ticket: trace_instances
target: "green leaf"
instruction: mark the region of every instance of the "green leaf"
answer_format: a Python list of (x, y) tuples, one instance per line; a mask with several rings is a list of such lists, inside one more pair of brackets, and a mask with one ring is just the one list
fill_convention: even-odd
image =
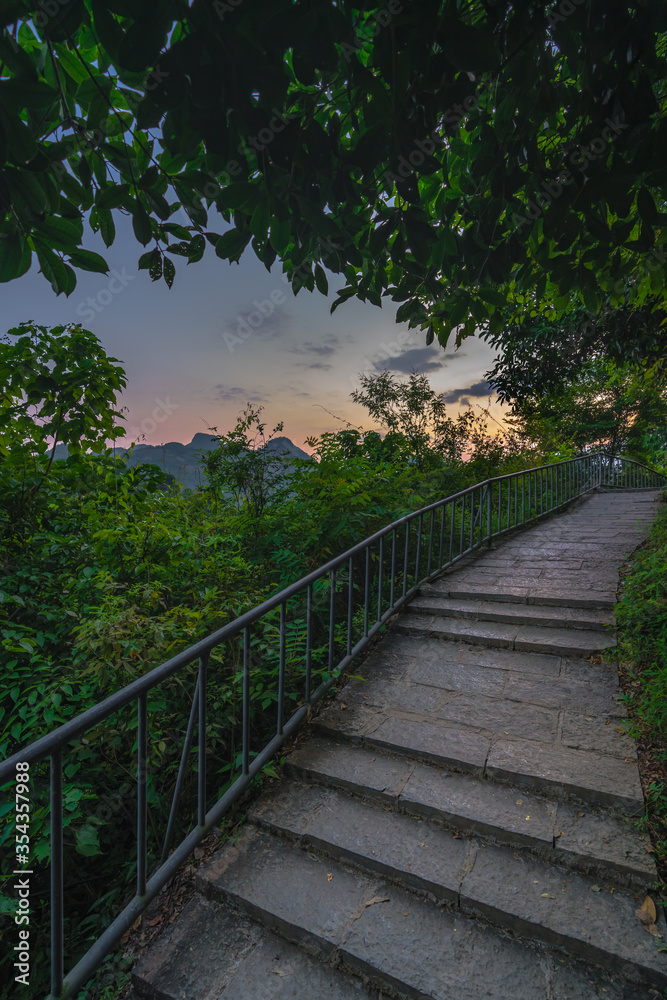
[(315, 282), (318, 289), (323, 295), (328, 295), (328, 280), (324, 270), (320, 264), (315, 265)]
[(270, 226), (270, 232), (269, 241), (274, 250), (278, 253), (282, 253), (289, 247), (292, 238), (291, 225), (289, 220), (284, 221), (276, 218), (272, 218)]
[(69, 295), (70, 280), (65, 264), (57, 254), (51, 249), (40, 242), (36, 242), (36, 251), (41, 271), (50, 283), (57, 295), (63, 292)]
[(29, 126), (15, 114), (7, 114), (0, 105), (0, 125), (5, 134), (9, 150), (16, 162), (20, 164), (28, 163), (39, 153), (39, 148)]
[[(163, 274), (163, 257), (159, 249), (155, 248), (150, 255), (150, 259), (149, 274), (152, 281), (159, 280)], [(164, 258), (164, 264), (171, 263), (168, 259)]]
[(242, 232), (237, 229), (232, 229), (221, 236), (216, 245), (216, 255), (224, 259), (237, 260), (241, 255), (251, 238), (251, 232)]
[(106, 246), (110, 247), (113, 243), (115, 239), (115, 225), (112, 214), (110, 209), (105, 208), (98, 211), (100, 233)]
[(101, 255), (87, 250), (82, 249), (70, 253), (70, 262), (76, 267), (89, 271), (105, 274), (109, 273), (109, 267), (107, 263)]
[(0, 282), (6, 282), (16, 278), (27, 272), (31, 264), (32, 254), (28, 243), (17, 233), (11, 236), (0, 233)]
[(175, 276), (175, 266), (171, 260), (165, 257), (163, 263), (163, 273), (164, 279), (169, 288), (171, 289)]
[(95, 201), (97, 207), (110, 209), (118, 207), (123, 204), (131, 189), (129, 184), (118, 184), (116, 185), (111, 185), (99, 191), (96, 196)]
[(60, 248), (69, 250), (70, 247), (79, 245), (83, 236), (83, 222), (81, 218), (73, 219), (50, 215), (37, 225), (41, 236), (46, 237), (49, 243), (54, 243)]
[(191, 240), (188, 252), (188, 263), (195, 263), (202, 259), (206, 246), (206, 239), (202, 234), (198, 234)]
[(138, 241), (144, 245), (144, 246), (150, 242), (153, 234), (150, 216), (138, 205), (133, 212), (132, 219), (133, 230)]

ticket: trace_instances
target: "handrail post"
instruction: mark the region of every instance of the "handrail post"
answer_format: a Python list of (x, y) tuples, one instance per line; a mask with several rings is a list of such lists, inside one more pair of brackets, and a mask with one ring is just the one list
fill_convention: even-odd
[(487, 486), (487, 547), (491, 549), (492, 529), (492, 484), (490, 481)]

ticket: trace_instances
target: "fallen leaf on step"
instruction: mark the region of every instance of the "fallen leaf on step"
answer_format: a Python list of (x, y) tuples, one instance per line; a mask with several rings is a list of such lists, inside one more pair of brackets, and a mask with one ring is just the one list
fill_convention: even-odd
[(328, 882), (332, 881), (333, 877), (333, 875), (332, 873), (328, 873), (327, 876), (327, 880)]
[(647, 896), (646, 897), (641, 907), (637, 912), (637, 916), (641, 914), (640, 918), (644, 924), (655, 924), (657, 919), (657, 913), (655, 905), (651, 897)]
[(389, 897), (384, 897), (376, 896), (365, 902), (364, 907), (369, 907), (369, 906), (384, 902), (389, 901)]
[(541, 899), (542, 898), (556, 899), (557, 897), (554, 896), (547, 893), (542, 893), (541, 895)]
[(293, 970), (291, 966), (287, 965), (286, 966), (273, 968), (273, 972), (277, 975), (283, 977), (293, 975)]
[(637, 917), (641, 920), (645, 930), (653, 936), (660, 937), (659, 932), (656, 925), (657, 913), (655, 905), (651, 898), (647, 896), (642, 905), (636, 912)]
[(156, 926), (157, 924), (161, 922), (163, 918), (163, 914), (158, 914), (158, 915), (149, 921), (149, 926), (152, 927)]
[(591, 891), (595, 892), (599, 892), (601, 891), (601, 887), (599, 885), (595, 884), (592, 886), (591, 887)]

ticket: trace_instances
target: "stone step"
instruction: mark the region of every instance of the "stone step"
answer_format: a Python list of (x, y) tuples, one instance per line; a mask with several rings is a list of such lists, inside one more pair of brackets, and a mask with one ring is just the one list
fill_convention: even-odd
[(611, 632), (589, 629), (552, 628), (536, 625), (509, 624), (502, 622), (471, 621), (461, 618), (444, 618), (433, 615), (423, 615), (415, 613), (400, 617), (394, 627), (400, 634), (460, 641), (494, 647), (544, 653), (552, 655), (588, 657), (617, 644)]
[(501, 844), (520, 847), (546, 859), (595, 877), (615, 880), (619, 884), (648, 890), (657, 878), (655, 863), (647, 850), (648, 842), (626, 819), (593, 811), (565, 801), (556, 802), (542, 796), (469, 775), (452, 773), (430, 765), (391, 757), (378, 750), (350, 744), (337, 745), (330, 740), (315, 737), (289, 755), (285, 765), (286, 774), (302, 781), (345, 791), (358, 797), (378, 802), (402, 812), (435, 821), (458, 833), (483, 836)]
[(613, 611), (615, 604), (615, 593), (611, 591), (591, 592), (570, 587), (565, 589), (554, 586), (550, 587), (545, 581), (540, 586), (536, 580), (532, 585), (516, 586), (515, 584), (501, 585), (481, 583), (469, 583), (444, 576), (429, 585), (429, 593), (451, 598), (490, 601), (560, 607), (595, 609)]
[[(369, 976), (371, 982), (409, 996), (425, 995), (446, 1000), (472, 1000), (484, 995), (510, 1000), (546, 1000), (554, 994), (544, 972), (549, 957), (522, 941), (505, 937), (502, 932), (509, 930), (606, 968), (636, 982), (664, 988), (667, 983), (667, 958), (657, 950), (659, 941), (646, 933), (635, 912), (642, 899), (596, 886), (591, 880), (497, 848), (459, 842), (441, 829), (422, 824), (404, 842), (393, 840), (390, 819), (406, 820), (378, 811), (373, 823), (359, 815), (350, 827), (351, 817), (329, 812), (316, 827), (320, 810), (312, 817), (317, 834), (308, 834), (305, 842), (356, 861), (352, 870), (334, 857), (322, 857), (247, 824), (237, 842), (225, 846), (197, 876), (197, 889), (209, 898), (228, 903), (297, 944)], [(447, 910), (378, 875), (377, 871), (391, 871), (392, 877), (428, 891), (450, 906)], [(291, 826), (308, 819), (299, 809)], [(287, 826), (292, 837), (303, 837)]]
[(196, 895), (185, 907), (175, 923), (168, 927), (133, 970), (132, 979), (135, 995), (156, 1000), (292, 1000), (312, 1000), (316, 998), (336, 1000), (375, 1000), (376, 996), (356, 977), (321, 963), (288, 942), (220, 904)]
[(547, 627), (602, 630), (607, 626), (613, 626), (613, 616), (611, 612), (598, 609), (583, 609), (553, 606), (532, 605), (491, 601), (456, 599), (434, 595), (424, 587), (421, 595), (413, 599), (407, 607), (409, 613), (428, 616), (435, 616)]
[(644, 801), (635, 759), (570, 748), (556, 743), (501, 736), (492, 737), (474, 729), (362, 709), (342, 712), (334, 706), (316, 718), (315, 725), (317, 732), (335, 740), (356, 742), (415, 760), (433, 763), (440, 767), (531, 789), (552, 797), (567, 796), (584, 803), (639, 817), (643, 815)]

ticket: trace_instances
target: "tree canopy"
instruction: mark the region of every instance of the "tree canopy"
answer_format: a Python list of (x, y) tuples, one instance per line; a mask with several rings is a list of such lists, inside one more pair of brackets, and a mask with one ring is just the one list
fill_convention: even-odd
[(56, 292), (72, 293), (78, 269), (106, 272), (105, 259), (85, 248), (84, 222), (113, 244), (116, 212), (129, 214), (149, 277), (173, 285), (177, 257), (191, 264), (201, 259), (208, 243), (221, 258), (236, 262), (249, 244), (268, 269), (279, 257), (296, 293), (302, 288), (328, 290), (327, 270), (340, 276), (335, 306), (353, 296), (380, 306), (384, 296), (398, 303), (397, 319), (426, 330), (427, 342), (502, 330), (508, 315), (557, 314), (582, 303), (593, 314), (605, 303), (642, 305), (652, 293), (661, 303), (665, 280), (667, 6), (660, 0), (389, 0), (381, 3), (340, 0), (58, 0), (1, 0), (0, 19), (0, 280), (8, 281), (26, 272), (34, 258)]
[(667, 442), (667, 380), (665, 373), (656, 368), (649, 372), (636, 365), (617, 365), (604, 357), (594, 357), (579, 366), (579, 370), (562, 383), (546, 391), (541, 389), (531, 394), (525, 393), (513, 405), (508, 423), (523, 440), (543, 443), (552, 440), (561, 448), (571, 447), (577, 453), (600, 448), (654, 464), (663, 464)]

